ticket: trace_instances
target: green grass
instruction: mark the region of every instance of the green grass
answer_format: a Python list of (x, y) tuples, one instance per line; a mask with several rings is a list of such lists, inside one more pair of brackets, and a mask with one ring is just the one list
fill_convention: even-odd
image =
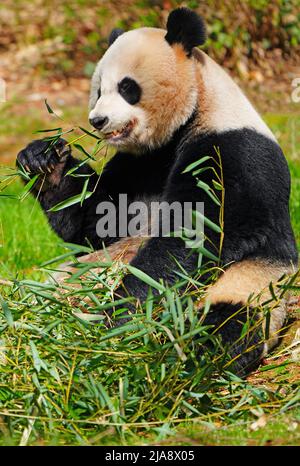
[(299, 428), (300, 410), (297, 408), (285, 415), (280, 414), (263, 417), (261, 419), (263, 427), (257, 427), (254, 421), (239, 421), (235, 422), (231, 425), (200, 425), (196, 423), (182, 427), (176, 433), (170, 434), (168, 440), (163, 440), (158, 444), (177, 445), (188, 445), (225, 446), (229, 445), (234, 446), (260, 446), (277, 445), (275, 446), (299, 445), (300, 441), (300, 432)]
[[(225, 355), (220, 355), (218, 348), (208, 351), (200, 358), (197, 354), (198, 343), (209, 338), (207, 330), (195, 314), (189, 295), (179, 301), (175, 290), (166, 290), (166, 304), (160, 309), (148, 302), (146, 315), (139, 314), (129, 323), (116, 331), (86, 321), (86, 312), (104, 311), (110, 302), (110, 292), (119, 274), (107, 268), (99, 275), (90, 270), (81, 292), (70, 289), (60, 290), (52, 284), (41, 282), (45, 274), (37, 269), (41, 263), (65, 252), (66, 248), (50, 229), (37, 203), (30, 196), (21, 202), (11, 199), (0, 199), (0, 278), (16, 279), (13, 286), (2, 286), (0, 311), (0, 445), (17, 444), (59, 445), (72, 444), (88, 445), (145, 444), (152, 443), (218, 445), (294, 445), (300, 443), (299, 372), (295, 349), (295, 338), (299, 322), (295, 311), (290, 314), (288, 336), (268, 358), (267, 364), (245, 381), (230, 374)], [(281, 140), (288, 159), (292, 175), (291, 215), (298, 243), (300, 245), (300, 164), (296, 154), (300, 151), (299, 135), (299, 120), (289, 115), (266, 115), (267, 120)], [(21, 191), (21, 183), (13, 183), (10, 188), (11, 195)], [(36, 120), (31, 128), (45, 127), (44, 122)], [(6, 135), (16, 129), (6, 126)], [(204, 288), (199, 284), (199, 295)], [(258, 419), (263, 427), (256, 426)], [(295, 283), (294, 290), (300, 290)]]
[[(145, 313), (138, 313), (123, 327), (110, 330), (89, 320), (93, 312), (104, 313), (111, 301), (110, 294), (119, 273), (106, 269), (100, 274), (95, 274), (91, 268), (80, 288), (74, 291), (68, 283), (61, 290), (51, 283), (43, 283), (30, 280), (17, 281), (13, 287), (7, 287), (1, 299), (0, 328), (0, 428), (3, 434), (0, 444), (142, 444), (164, 441), (180, 443), (212, 443), (223, 444), (231, 440), (234, 444), (267, 443), (297, 444), (299, 437), (299, 372), (291, 344), (269, 357), (268, 365), (263, 366), (247, 381), (230, 374), (230, 361), (227, 354), (220, 350), (217, 339), (211, 335), (193, 305), (189, 294), (180, 300), (175, 289), (164, 291), (165, 305), (158, 307), (148, 300)], [(267, 422), (262, 436), (252, 434), (254, 424), (263, 418)], [(199, 347), (209, 339), (213, 346), (199, 355)], [(242, 434), (236, 435), (239, 424), (245, 427)], [(198, 285), (199, 294), (203, 293), (203, 286)]]
[[(12, 278), (16, 276), (23, 278), (26, 276), (33, 275), (37, 278), (42, 275), (37, 271), (37, 266), (51, 257), (57, 256), (64, 251), (61, 241), (49, 227), (45, 216), (41, 210), (39, 205), (31, 196), (20, 202), (13, 199), (8, 199), (0, 200), (1, 205), (0, 210), (0, 277)], [(22, 187), (20, 181), (8, 191), (11, 195), (21, 192)]]
[(287, 158), (291, 174), (291, 191), (290, 208), (293, 228), (298, 246), (300, 246), (300, 214), (299, 216), (300, 208), (300, 119), (299, 115), (295, 113), (296, 114), (267, 114), (264, 118), (273, 131), (280, 143)]

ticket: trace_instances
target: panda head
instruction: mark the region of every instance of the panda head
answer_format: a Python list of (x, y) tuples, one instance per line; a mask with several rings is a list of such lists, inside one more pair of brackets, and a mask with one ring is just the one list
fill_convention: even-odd
[(167, 23), (167, 30), (152, 28), (142, 28), (123, 33), (121, 30), (113, 30), (109, 39), (110, 46), (96, 67), (92, 80), (90, 100), (90, 122), (110, 144), (120, 149), (136, 152), (161, 146), (171, 139), (175, 131), (188, 120), (196, 106), (198, 93), (194, 59), (192, 57), (192, 48), (205, 42), (205, 29), (202, 19), (194, 12), (185, 8), (179, 8), (170, 13)]

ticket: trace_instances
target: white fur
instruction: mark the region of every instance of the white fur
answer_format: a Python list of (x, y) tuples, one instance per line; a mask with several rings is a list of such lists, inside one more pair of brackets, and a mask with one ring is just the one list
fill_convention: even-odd
[[(130, 105), (118, 92), (118, 84), (124, 77), (128, 76), (133, 77), (133, 73), (128, 64), (122, 57), (124, 57), (124, 47), (130, 54), (130, 45), (132, 48), (132, 39), (131, 34), (127, 33), (122, 38), (118, 38), (111, 46), (97, 65), (92, 81), (92, 85), (90, 103), (91, 110), (89, 116), (90, 119), (100, 116), (108, 118), (108, 122), (102, 130), (103, 133), (108, 133), (117, 130), (121, 130), (125, 124), (134, 119), (139, 121), (141, 126), (145, 126), (145, 122), (146, 118), (143, 110), (137, 106)], [(97, 95), (99, 87), (101, 90), (101, 95), (99, 99)], [(122, 46), (122, 50), (120, 50), (120, 41)]]
[[(124, 98), (118, 93), (118, 83), (125, 77), (135, 78), (135, 62), (134, 57), (138, 58), (138, 51), (144, 50), (147, 44), (142, 30), (134, 30), (123, 34), (111, 45), (98, 64), (94, 73), (92, 80), (92, 85), (90, 103), (91, 110), (89, 116), (90, 120), (98, 116), (108, 117), (108, 122), (102, 130), (103, 133), (108, 133), (117, 130), (121, 130), (123, 126), (131, 120), (135, 120), (139, 123), (138, 128), (135, 128), (134, 133), (141, 133), (146, 131), (147, 127), (145, 113), (142, 108), (137, 105), (133, 106), (126, 102)], [(97, 95), (99, 87), (101, 90), (101, 97), (98, 99)]]
[(239, 87), (233, 80), (220, 66), (204, 53), (197, 50), (196, 55), (201, 54), (203, 58), (199, 63), (202, 77), (204, 84), (209, 113), (207, 123), (210, 129), (220, 132), (230, 130), (246, 128), (253, 129), (271, 139), (276, 140), (276, 138), (257, 112)]
[[(129, 121), (134, 121), (135, 125), (131, 134), (125, 141), (108, 141), (113, 144), (135, 152), (139, 151), (139, 146), (157, 147), (168, 141), (178, 127), (185, 123), (197, 105), (197, 97), (200, 110), (198, 131), (216, 131), (220, 132), (237, 129), (250, 128), (276, 141), (275, 137), (235, 82), (221, 67), (200, 50), (194, 49), (194, 59), (186, 58), (179, 45), (170, 47), (164, 37), (166, 31), (154, 28), (141, 28), (123, 34), (111, 45), (98, 64), (92, 79), (90, 102), (90, 118), (101, 117), (108, 117), (108, 122), (102, 130), (103, 133), (109, 133), (116, 130), (120, 131)], [(134, 105), (127, 103), (118, 92), (118, 84), (125, 76), (136, 80), (142, 89), (141, 101)], [(101, 87), (101, 97), (96, 96)], [(195, 77), (200, 74), (200, 80)]]
[[(190, 60), (183, 60), (182, 64), (178, 62), (178, 52), (164, 40), (165, 30), (153, 28), (141, 28), (123, 34), (111, 45), (98, 64), (92, 79), (90, 102), (90, 118), (100, 117), (108, 117), (109, 121), (102, 130), (104, 134), (120, 129), (132, 119), (136, 122), (134, 129), (126, 144), (154, 147), (162, 144), (172, 137), (174, 131), (186, 121), (196, 105), (197, 95), (194, 66)], [(120, 95), (118, 91), (118, 84), (125, 76), (136, 80), (142, 89), (141, 101), (134, 105), (128, 104)], [(98, 100), (97, 93), (101, 86), (101, 96)]]

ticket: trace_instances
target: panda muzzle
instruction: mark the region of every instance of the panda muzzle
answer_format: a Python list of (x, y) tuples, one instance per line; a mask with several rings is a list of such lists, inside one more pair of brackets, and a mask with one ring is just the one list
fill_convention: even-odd
[(135, 120), (131, 120), (123, 126), (121, 130), (115, 130), (107, 133), (103, 133), (106, 140), (107, 139), (115, 139), (128, 138), (131, 133), (136, 123), (136, 121)]

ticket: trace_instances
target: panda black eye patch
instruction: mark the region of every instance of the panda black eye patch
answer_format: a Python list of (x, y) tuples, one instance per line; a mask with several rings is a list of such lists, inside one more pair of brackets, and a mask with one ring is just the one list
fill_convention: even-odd
[(130, 104), (133, 105), (139, 102), (139, 101), (141, 97), (141, 88), (138, 83), (134, 80), (128, 77), (124, 77), (118, 84), (118, 91), (123, 98)]

